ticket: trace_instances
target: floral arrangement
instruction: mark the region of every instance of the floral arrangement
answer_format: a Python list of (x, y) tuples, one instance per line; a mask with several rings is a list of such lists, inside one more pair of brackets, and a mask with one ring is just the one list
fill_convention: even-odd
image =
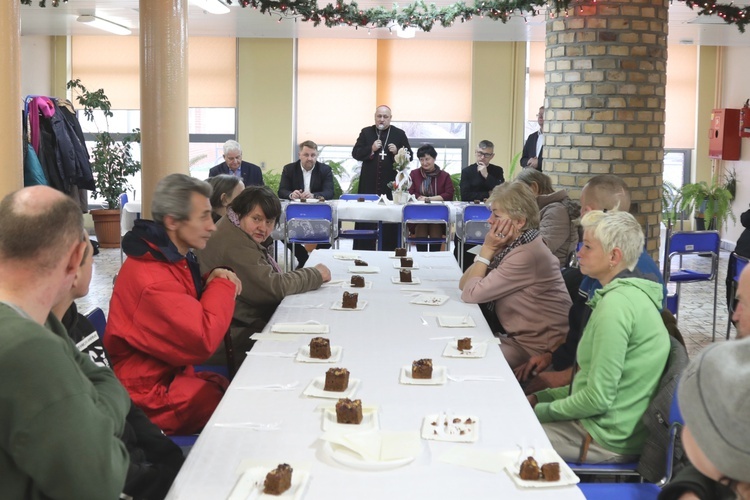
[(407, 169), (411, 161), (411, 157), (408, 150), (402, 146), (394, 157), (394, 161), (393, 168), (398, 172), (402, 172)]
[(387, 187), (392, 191), (404, 191), (408, 190), (409, 186), (407, 182), (402, 182), (400, 183), (394, 180), (387, 183)]

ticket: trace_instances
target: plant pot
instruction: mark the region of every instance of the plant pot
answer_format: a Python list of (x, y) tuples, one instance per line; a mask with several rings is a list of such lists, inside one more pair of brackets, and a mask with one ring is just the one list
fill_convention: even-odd
[(410, 194), (406, 191), (392, 191), (392, 195), (394, 204), (401, 205), (406, 204), (408, 200)]
[(119, 248), (120, 244), (120, 211), (117, 209), (99, 209), (90, 211), (94, 224), (97, 239), (101, 247), (106, 248)]

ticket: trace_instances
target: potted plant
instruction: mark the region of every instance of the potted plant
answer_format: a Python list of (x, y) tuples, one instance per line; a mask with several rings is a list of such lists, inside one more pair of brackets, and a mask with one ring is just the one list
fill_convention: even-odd
[(94, 176), (95, 188), (92, 192), (95, 196), (103, 198), (106, 206), (99, 210), (90, 210), (94, 222), (96, 235), (101, 246), (107, 248), (118, 248), (120, 243), (120, 225), (119, 196), (130, 188), (128, 178), (141, 170), (141, 163), (133, 158), (132, 143), (140, 143), (140, 130), (136, 129), (118, 141), (108, 131), (108, 118), (113, 116), (110, 102), (103, 90), (90, 91), (77, 79), (68, 82), (66, 86), (77, 94), (75, 99), (83, 109), (86, 119), (95, 123), (94, 111), (101, 111), (104, 117), (105, 130), (99, 129), (94, 135), (95, 145), (91, 152), (90, 164)]
[(735, 222), (735, 217), (731, 210), (731, 202), (733, 197), (730, 191), (715, 178), (710, 185), (705, 182), (686, 184), (679, 190), (674, 204), (675, 210), (689, 213), (695, 211), (696, 229), (701, 230), (706, 229), (705, 220), (710, 220), (710, 227), (720, 230), (730, 217)]

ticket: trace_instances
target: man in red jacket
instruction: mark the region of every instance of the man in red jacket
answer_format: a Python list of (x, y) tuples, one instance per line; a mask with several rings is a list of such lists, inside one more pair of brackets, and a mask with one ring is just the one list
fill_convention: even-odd
[(216, 268), (204, 278), (200, 276), (198, 263), (190, 249), (202, 249), (215, 229), (211, 214), (210, 200), (211, 188), (209, 184), (182, 174), (171, 174), (157, 184), (152, 209), (154, 221), (138, 220), (133, 229), (123, 239), (123, 251), (128, 256), (119, 274), (113, 291), (104, 343), (114, 365), (115, 372), (135, 402), (155, 424), (169, 434), (187, 434), (196, 432), (203, 428), (221, 399), (228, 385), (226, 378), (213, 373), (195, 373), (192, 365), (202, 363), (217, 349), (229, 327), (233, 315), (235, 298), (241, 290), (241, 284), (234, 273), (226, 269)]

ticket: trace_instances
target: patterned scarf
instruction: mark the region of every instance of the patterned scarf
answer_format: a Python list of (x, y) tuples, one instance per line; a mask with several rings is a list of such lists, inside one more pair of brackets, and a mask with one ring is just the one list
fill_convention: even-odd
[[(283, 272), (278, 264), (268, 251), (269, 250), (261, 245), (261, 247), (265, 252), (266, 260), (272, 267), (276, 272), (281, 273)], [(238, 216), (231, 207), (228, 207), (226, 216), (231, 223), (236, 227), (241, 229), (240, 224), (240, 220)]]
[[(494, 257), (487, 269), (486, 275), (498, 267), (505, 256), (514, 249), (524, 244), (526, 244), (532, 241), (540, 235), (539, 229), (528, 229), (520, 234), (514, 241)], [(494, 311), (495, 303), (494, 301), (483, 304), (489, 311)]]
[(420, 169), (420, 172), (423, 177), (423, 180), (420, 189), (420, 194), (423, 196), (437, 196), (436, 189), (436, 183), (432, 183), (433, 179), (436, 179), (440, 172), (440, 168), (436, 165), (434, 169), (430, 172), (426, 172), (424, 169)]

